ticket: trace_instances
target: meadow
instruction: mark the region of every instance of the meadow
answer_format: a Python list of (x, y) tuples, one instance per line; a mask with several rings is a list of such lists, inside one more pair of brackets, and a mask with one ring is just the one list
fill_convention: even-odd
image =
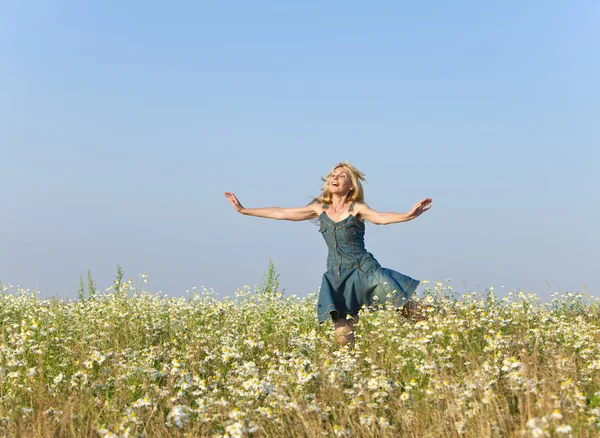
[(455, 291), (449, 281), (423, 284), (417, 299), (426, 306), (428, 321), (413, 323), (392, 310), (362, 309), (354, 346), (337, 347), (331, 324), (318, 325), (315, 310), (316, 294), (301, 298), (270, 289), (245, 287), (230, 298), (217, 300), (210, 290), (193, 290), (183, 299), (146, 291), (145, 276), (138, 281), (118, 281), (109, 290), (76, 300), (42, 299), (34, 292), (3, 287), (0, 297), (0, 436), (25, 437), (348, 437), (588, 437), (600, 436), (600, 303), (581, 294), (554, 294), (549, 302), (542, 302), (537, 296), (516, 291), (497, 295), (493, 288), (481, 292)]

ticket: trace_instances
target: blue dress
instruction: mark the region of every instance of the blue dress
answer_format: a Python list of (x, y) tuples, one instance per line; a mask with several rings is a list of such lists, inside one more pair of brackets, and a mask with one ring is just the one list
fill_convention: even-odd
[(420, 282), (391, 269), (382, 268), (372, 254), (366, 251), (364, 243), (365, 224), (353, 215), (354, 203), (349, 208), (350, 215), (342, 221), (335, 222), (324, 212), (330, 204), (324, 204), (322, 213), (319, 218), (321, 232), (328, 247), (327, 271), (323, 276), (317, 305), (318, 321), (323, 322), (329, 319), (345, 319), (347, 315), (356, 316), (363, 305), (369, 305), (378, 303), (401, 307), (411, 297)]

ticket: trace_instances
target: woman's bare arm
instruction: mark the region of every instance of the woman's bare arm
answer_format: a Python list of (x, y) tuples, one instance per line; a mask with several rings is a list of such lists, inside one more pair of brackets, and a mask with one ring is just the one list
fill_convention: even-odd
[(379, 212), (370, 208), (365, 204), (357, 203), (355, 207), (355, 212), (371, 223), (379, 225), (383, 225), (408, 221), (412, 220), (419, 216), (426, 211), (431, 208), (432, 198), (425, 198), (414, 205), (409, 212), (405, 213), (383, 212)]
[(260, 208), (244, 208), (234, 194), (230, 192), (225, 192), (225, 196), (232, 205), (235, 210), (245, 215), (281, 220), (300, 221), (319, 217), (319, 208), (320, 204), (311, 204), (303, 207), (293, 208), (270, 207)]

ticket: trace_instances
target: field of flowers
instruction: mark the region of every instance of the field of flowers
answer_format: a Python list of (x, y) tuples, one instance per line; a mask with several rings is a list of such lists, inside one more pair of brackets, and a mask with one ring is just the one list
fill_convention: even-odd
[(208, 291), (195, 291), (185, 298), (171, 298), (124, 284), (86, 300), (41, 299), (33, 292), (5, 288), (0, 295), (0, 436), (152, 437), (156, 436), (257, 437), (517, 437), (592, 437), (600, 435), (600, 307), (597, 301), (574, 294), (555, 295), (550, 303), (542, 303), (536, 296), (515, 292), (498, 298), (493, 292), (454, 294), (449, 282), (426, 283), (418, 299), (427, 306), (428, 321), (414, 323), (389, 310), (364, 309), (357, 326), (356, 343), (351, 347), (337, 347), (331, 324), (317, 325), (314, 294), (306, 298), (243, 289), (230, 299), (218, 300)]

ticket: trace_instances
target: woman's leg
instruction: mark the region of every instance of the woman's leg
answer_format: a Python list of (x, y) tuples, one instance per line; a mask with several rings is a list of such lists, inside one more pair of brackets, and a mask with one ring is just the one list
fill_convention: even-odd
[(350, 344), (350, 346), (354, 344), (355, 336), (354, 338), (355, 327), (358, 320), (358, 316), (351, 319), (341, 319), (339, 318), (334, 320), (335, 332), (336, 337), (338, 344), (342, 346)]

